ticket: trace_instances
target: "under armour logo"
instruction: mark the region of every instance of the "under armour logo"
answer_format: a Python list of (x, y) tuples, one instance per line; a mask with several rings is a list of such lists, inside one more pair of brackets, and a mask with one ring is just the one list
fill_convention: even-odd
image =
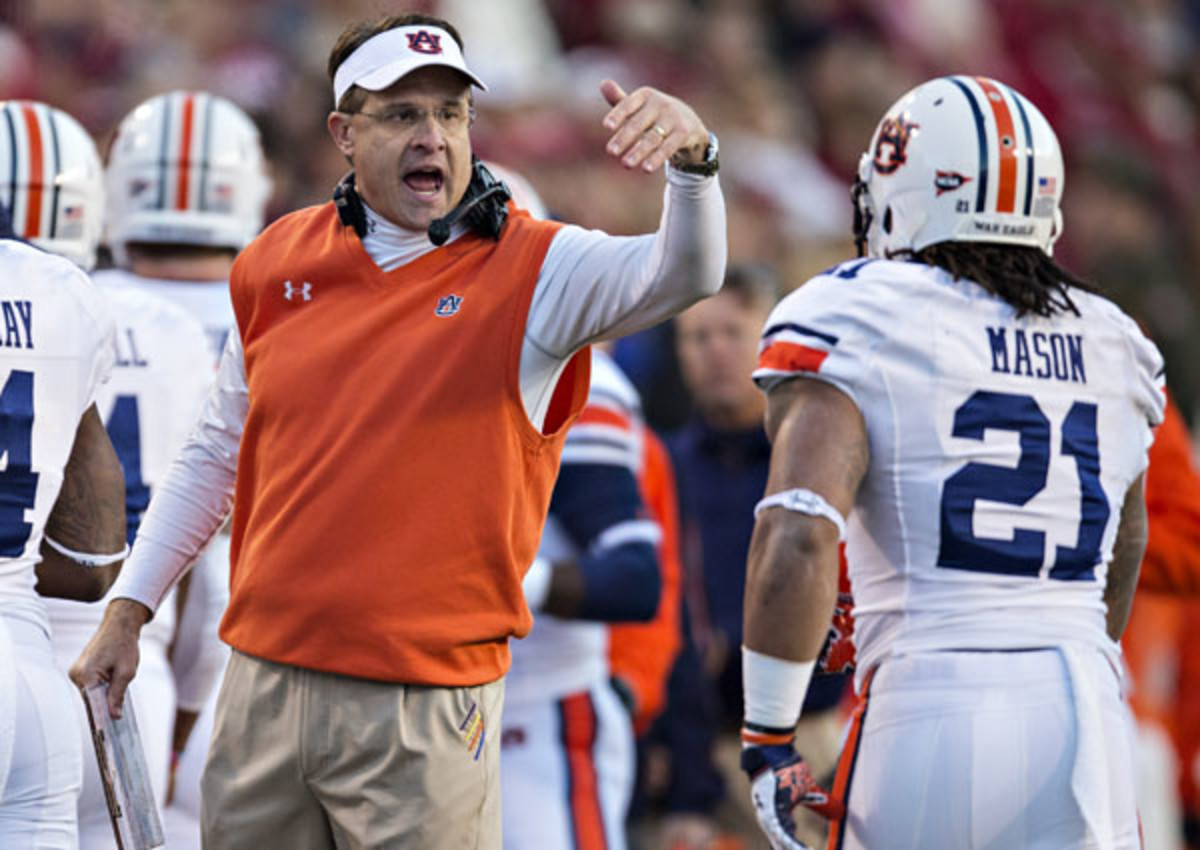
[(455, 315), (459, 310), (464, 297), (452, 294), (439, 298), (434, 314), (440, 317), (447, 317)]
[(307, 302), (312, 300), (312, 283), (305, 281), (298, 290), (291, 281), (288, 280), (283, 283), (284, 289), (284, 297), (290, 301), (294, 300), (294, 296), (298, 294), (302, 300)]
[(441, 35), (422, 30), (415, 33), (406, 33), (409, 49), (419, 53), (430, 54), (438, 54), (443, 53), (440, 44)]

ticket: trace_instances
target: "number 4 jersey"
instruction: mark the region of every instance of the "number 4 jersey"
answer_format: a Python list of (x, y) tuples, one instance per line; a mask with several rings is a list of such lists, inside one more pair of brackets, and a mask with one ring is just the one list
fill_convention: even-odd
[(1072, 289), (1071, 297), (1079, 311), (1017, 318), (1014, 308), (973, 283), (919, 263), (861, 259), (833, 268), (792, 293), (776, 307), (765, 328), (755, 379), (764, 390), (798, 375), (824, 379), (848, 395), (864, 416), (871, 461), (847, 527), (847, 552), (854, 595), (859, 669), (865, 672), (887, 654), (955, 648), (1029, 648), (1084, 642), (1109, 650), (1102, 597), (1125, 493), (1147, 465), (1147, 452), (1163, 413), (1162, 358), (1132, 320), (1105, 298)]
[(82, 415), (94, 401), (99, 384), (107, 378), (114, 359), (112, 319), (101, 295), (82, 272), (69, 262), (14, 240), (0, 240), (0, 393), (0, 453), (4, 458), (0, 476), (0, 611), (33, 622), (48, 632), (44, 607), (35, 590), (35, 567), (46, 520), (59, 495), (64, 472)]

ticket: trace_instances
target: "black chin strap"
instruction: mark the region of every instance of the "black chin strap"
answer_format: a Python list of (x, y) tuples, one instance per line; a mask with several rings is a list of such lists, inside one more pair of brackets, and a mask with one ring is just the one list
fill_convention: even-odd
[(866, 206), (866, 198), (868, 194), (867, 184), (860, 178), (856, 178), (850, 190), (850, 195), (854, 209), (853, 230), (853, 236), (859, 258), (867, 256), (868, 238), (868, 233), (873, 217), (872, 213)]

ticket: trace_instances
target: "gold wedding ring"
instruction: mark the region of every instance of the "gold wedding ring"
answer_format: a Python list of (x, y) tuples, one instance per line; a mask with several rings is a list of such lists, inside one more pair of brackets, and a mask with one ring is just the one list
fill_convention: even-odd
[(651, 129), (660, 135), (660, 139), (665, 139), (669, 135), (668, 131), (659, 125), (658, 124), (654, 124)]

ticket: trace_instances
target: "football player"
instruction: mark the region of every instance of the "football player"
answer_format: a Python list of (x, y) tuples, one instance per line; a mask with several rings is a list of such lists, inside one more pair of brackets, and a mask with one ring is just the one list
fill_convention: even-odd
[(111, 147), (106, 172), (107, 206), (105, 233), (118, 270), (100, 273), (98, 280), (121, 278), (137, 287), (149, 289), (186, 310), (203, 324), (211, 346), (214, 371), (235, 320), (228, 290), (229, 271), (237, 252), (261, 231), (272, 186), (257, 126), (243, 110), (227, 99), (201, 91), (176, 91), (152, 97), (132, 109), (121, 122)]
[(657, 611), (661, 581), (656, 547), (662, 534), (657, 523), (647, 518), (638, 487), (642, 459), (640, 403), (635, 390), (604, 351), (593, 349), (591, 383), (587, 406), (569, 432), (537, 558), (524, 580), (525, 593), (536, 620), (530, 635), (512, 645), (513, 665), (508, 675), (503, 719), (501, 767), (504, 847), (514, 850), (549, 850), (561, 847), (625, 848), (625, 819), (635, 780), (636, 764), (632, 716), (610, 680), (609, 623), (651, 620)]
[[(112, 377), (96, 392), (96, 405), (116, 450), (125, 478), (126, 538), (131, 544), (152, 487), (191, 428), (211, 380), (212, 368), (203, 330), (197, 321), (159, 297), (109, 279), (99, 287), (117, 320)], [(70, 260), (87, 272), (94, 267), (104, 211), (103, 170), (90, 135), (64, 112), (38, 104), (33, 113), (45, 115), (50, 155), (39, 162), (33, 135), (11, 149), (16, 173), (29, 176), (25, 191), (33, 191), (41, 180), (67, 197), (54, 233), (30, 234), (33, 243)], [(148, 629), (142, 646), (144, 667), (149, 674), (132, 692), (154, 788), (161, 804), (168, 776), (175, 689), (167, 653), (174, 636), (175, 613), (173, 608)], [(112, 831), (102, 784), (90, 750), (90, 733), (80, 704), (78, 723), (86, 750), (82, 787), (78, 801), (79, 840), (82, 848), (111, 846)], [(100, 622), (102, 606), (52, 598), (47, 603), (56, 662), (65, 673)], [(12, 102), (3, 108), (14, 120), (27, 106)]]
[[(1051, 249), (1062, 232), (1063, 159), (1053, 129), (1032, 102), (999, 81), (957, 75), (933, 80), (907, 93), (887, 111), (863, 156), (854, 192), (860, 257), (819, 275), (782, 301), (766, 324), (756, 379), (768, 396), (767, 426), (773, 445), (770, 475), (751, 546), (746, 603), (744, 768), (750, 773), (760, 821), (775, 848), (800, 847), (790, 830), (790, 808), (803, 801), (833, 816), (831, 848), (1138, 848), (1129, 715), (1122, 695), (1120, 637), (1127, 620), (1146, 534), (1142, 473), (1164, 403), (1161, 356), (1127, 314), (1052, 261)], [(860, 701), (829, 796), (815, 787), (790, 738), (837, 593), (837, 544), (844, 536), (854, 594)]]
[[(262, 229), (271, 184), (258, 130), (249, 116), (230, 100), (202, 91), (176, 91), (149, 98), (129, 112), (119, 125), (106, 168), (107, 207), (106, 238), (118, 267), (97, 273), (95, 280), (107, 289), (165, 299), (202, 325), (209, 349), (202, 368), (193, 356), (187, 366), (188, 375), (175, 380), (174, 393), (193, 389), (206, 393), (235, 320), (228, 290), (229, 271), (239, 250)], [(199, 777), (210, 737), (211, 717), (196, 720), (214, 695), (214, 683), (226, 664), (227, 651), (215, 634), (228, 597), (228, 535), (217, 534), (192, 571), (177, 604), (180, 623), (170, 656), (176, 679), (177, 712), (170, 744), (172, 776), (165, 826), (171, 847), (199, 847)], [(181, 431), (157, 434), (153, 457), (143, 455), (143, 476), (150, 475), (147, 486), (158, 480), (195, 422), (200, 408), (192, 393), (188, 404), (173, 406)], [(113, 440), (133, 448), (138, 435), (128, 430)], [(165, 343), (172, 335), (168, 326), (159, 322), (158, 334)], [(182, 368), (180, 353), (173, 360)]]
[(104, 298), (74, 263), (89, 264), (99, 232), (101, 210), (92, 186), (99, 184), (100, 166), (89, 135), (71, 116), (38, 102), (0, 102), (0, 168), (12, 178), (0, 185), (0, 208), (11, 210), (11, 229), (0, 235), (0, 305), (5, 327), (0, 353), (0, 439), (6, 464), (0, 475), (0, 847), (75, 848), (77, 839), (76, 804), (84, 761), (83, 735), (71, 733), (84, 706), (54, 662), (45, 597), (95, 601), (105, 594), (125, 556), (124, 489), (120, 464), (104, 429), (96, 398), (114, 360), (114, 325)]
[[(504, 847), (514, 850), (547, 850), (565, 846), (621, 848), (625, 846), (625, 819), (633, 788), (636, 766), (632, 717), (614, 683), (615, 671), (610, 664), (610, 623), (645, 621), (654, 615), (659, 600), (658, 523), (646, 519), (638, 484), (642, 471), (644, 425), (637, 391), (608, 355), (594, 347), (587, 406), (568, 433), (537, 560), (525, 577), (524, 589), (536, 623), (529, 636), (513, 644), (513, 662), (506, 685), (501, 768)], [(547, 207), (527, 179), (510, 169), (489, 162), (489, 169), (511, 189), (514, 204), (538, 218), (548, 217)]]

